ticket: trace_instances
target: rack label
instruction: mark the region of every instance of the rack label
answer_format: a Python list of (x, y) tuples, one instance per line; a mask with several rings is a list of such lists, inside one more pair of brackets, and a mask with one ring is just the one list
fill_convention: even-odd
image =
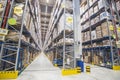
[(115, 30), (114, 29), (113, 25), (110, 25), (109, 29), (111, 30)]
[(120, 48), (120, 41), (117, 41), (116, 44), (117, 44), (117, 48)]
[(118, 32), (120, 32), (120, 27), (117, 28)]
[(65, 4), (63, 2), (61, 5), (62, 8), (65, 8)]
[(2, 8), (2, 4), (0, 2), (0, 8)]
[(4, 41), (5, 40), (5, 36), (4, 35), (0, 35), (0, 41)]
[(6, 29), (4, 29), (0, 28), (0, 35), (7, 35), (8, 34), (8, 30)]
[(18, 7), (18, 6), (14, 8), (14, 13), (19, 15), (20, 14), (24, 13), (23, 12), (22, 7)]
[(16, 19), (14, 18), (10, 18), (9, 20), (8, 18), (8, 23), (11, 25), (16, 25)]
[(67, 23), (72, 23), (73, 22), (73, 18), (71, 17), (67, 17), (66, 19)]

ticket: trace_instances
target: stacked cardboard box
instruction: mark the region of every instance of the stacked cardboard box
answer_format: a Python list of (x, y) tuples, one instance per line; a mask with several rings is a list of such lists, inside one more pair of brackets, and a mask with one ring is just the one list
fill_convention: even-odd
[(17, 10), (16, 12), (14, 11), (12, 16), (12, 17), (16, 19), (17, 23), (17, 24), (21, 24), (22, 20), (22, 17), (24, 8), (24, 4), (18, 3), (14, 6), (14, 10), (15, 10), (16, 6), (17, 8), (21, 8), (22, 9), (20, 13), (17, 13)]
[[(19, 40), (19, 36), (20, 34), (16, 32), (10, 31), (9, 31), (8, 35), (6, 37), (7, 41), (8, 39), (11, 40), (18, 41)], [(26, 41), (26, 38), (23, 34), (21, 38), (21, 39), (25, 41)]]
[(97, 4), (93, 9), (94, 9), (94, 13), (97, 13), (99, 9)]
[(91, 38), (92, 40), (96, 39), (96, 30), (92, 30), (94, 31), (91, 31)]
[(84, 46), (86, 48), (91, 48), (91, 45), (89, 44)]
[(90, 8), (89, 12), (90, 14), (90, 16), (94, 14), (94, 12), (93, 8)]
[(103, 42), (104, 47), (105, 46), (112, 46), (109, 44), (113, 44), (111, 45), (115, 46), (115, 41), (111, 40), (113, 41), (105, 40)]
[(92, 46), (95, 47), (97, 46), (96, 43), (93, 43)]
[(107, 1), (103, 0), (99, 0), (98, 3), (99, 10), (100, 9), (104, 7), (108, 7), (109, 5)]
[[(72, 31), (73, 30), (73, 25), (72, 25), (73, 23), (72, 22), (71, 23), (67, 21), (68, 18), (72, 18), (73, 19), (73, 15), (72, 14), (67, 13), (65, 15), (66, 16), (66, 20), (64, 21), (64, 14), (61, 17), (58, 24), (58, 34), (61, 33), (64, 30), (64, 26), (65, 26), (65, 30), (67, 30), (67, 31)], [(64, 25), (65, 24), (65, 25)]]
[(70, 9), (73, 8), (72, 1), (68, 0), (66, 2), (66, 6), (65, 4), (66, 8)]
[(96, 27), (96, 37), (98, 38), (102, 38), (102, 31), (101, 26), (97, 26), (99, 27)]
[(108, 12), (102, 12), (100, 15), (100, 20), (107, 19), (112, 20), (113, 18), (113, 16)]
[(91, 63), (91, 52), (87, 51), (88, 52), (84, 52), (84, 62), (89, 63)]
[(96, 47), (100, 47), (104, 45), (103, 44), (102, 42), (97, 42), (96, 45)]
[(90, 22), (92, 26), (93, 25), (96, 23), (94, 23), (94, 19), (93, 18)]
[(120, 11), (120, 1), (118, 0), (116, 3), (117, 10)]
[(57, 28), (55, 28), (53, 32), (53, 38), (55, 38), (58, 34)]
[(54, 53), (53, 52), (49, 52), (47, 55), (48, 59), (51, 61), (53, 61), (54, 57)]
[(25, 67), (29, 64), (29, 60), (28, 59), (30, 55), (28, 53), (27, 49), (24, 49), (24, 52), (23, 57), (24, 55), (23, 60), (22, 62), (24, 66)]
[(85, 33), (82, 33), (82, 42), (86, 41), (85, 40)]
[(99, 63), (99, 56), (95, 55), (94, 54), (93, 61), (95, 65), (98, 65)]
[(91, 6), (93, 4), (93, 0), (89, 0), (89, 5)]
[(4, 10), (4, 6), (6, 1), (5, 0), (1, 0), (0, 3), (1, 4), (0, 9), (0, 16), (1, 18)]
[(84, 61), (86, 63), (90, 63), (90, 56), (85, 56)]
[(116, 25), (117, 29), (118, 38), (120, 41), (120, 29), (119, 25)]
[(94, 18), (94, 24), (100, 21), (100, 16), (98, 16)]
[(107, 25), (107, 22), (105, 22), (101, 24), (102, 29), (102, 33), (103, 37), (105, 36), (109, 36), (109, 30), (110, 32), (111, 37), (114, 33), (113, 28), (112, 26), (112, 29), (110, 25), (112, 25), (112, 24), (110, 21)]
[(86, 33), (85, 31), (84, 40), (85, 41), (89, 41), (90, 39), (90, 32), (88, 30)]

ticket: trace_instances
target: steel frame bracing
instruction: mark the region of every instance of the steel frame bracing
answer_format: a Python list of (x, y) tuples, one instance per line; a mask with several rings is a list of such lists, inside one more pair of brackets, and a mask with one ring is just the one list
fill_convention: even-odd
[[(81, 40), (81, 36), (78, 36), (78, 34), (81, 34), (80, 19), (80, 10), (79, 12), (80, 7), (79, 4), (80, 4), (79, 0), (73, 0), (72, 3), (73, 8), (69, 9), (66, 6), (66, 1), (70, 1), (68, 0), (58, 0), (57, 2), (56, 0), (57, 8), (55, 4), (54, 9), (54, 10), (52, 14), (53, 17), (51, 17), (51, 24), (50, 22), (48, 32), (46, 36), (46, 40), (44, 44), (44, 49), (47, 49), (46, 52), (53, 51), (53, 54), (55, 51), (55, 58), (54, 58), (58, 64), (58, 65), (62, 65), (63, 67), (63, 69), (71, 68), (75, 68), (76, 66), (76, 58), (80, 58), (80, 57), (82, 54), (82, 47), (81, 49), (82, 44)], [(62, 14), (64, 17), (64, 28), (62, 32), (55, 37), (56, 38), (51, 37), (52, 36), (54, 35), (53, 32), (54, 29), (58, 27), (55, 27), (55, 24), (57, 24)], [(70, 17), (72, 18), (72, 21), (70, 26), (73, 26), (73, 30), (72, 31), (68, 31), (66, 30), (67, 24), (66, 20), (67, 20), (68, 16), (67, 18), (66, 13), (68, 13), (74, 16)], [(73, 42), (69, 43), (66, 43), (66, 38), (70, 38), (73, 39)], [(61, 39), (63, 39), (63, 43), (61, 44), (54, 45)], [(52, 39), (50, 42), (50, 36)], [(59, 14), (55, 14), (54, 12), (58, 13)], [(57, 19), (54, 17), (57, 16)], [(82, 57), (81, 58), (82, 60)]]
[[(90, 41), (83, 42), (83, 46), (84, 45), (90, 44), (92, 46), (89, 48), (83, 48), (83, 53), (87, 53), (87, 51), (90, 51), (92, 56), (96, 53), (99, 55), (100, 52), (103, 52), (103, 62), (105, 67), (113, 68), (111, 67), (120, 65), (120, 58), (119, 51), (119, 47), (117, 47), (116, 43), (119, 41), (117, 31), (116, 23), (119, 23), (120, 23), (119, 18), (120, 20), (120, 16), (119, 12), (116, 7), (115, 0), (103, 0), (103, 3), (107, 3), (110, 5), (101, 9), (96, 13), (95, 13), (92, 15), (91, 16), (89, 12), (88, 15), (89, 13), (89, 19), (87, 20), (85, 20), (85, 22), (81, 22), (81, 24), (84, 24), (86, 21), (89, 21), (89, 27), (86, 29), (82, 30), (82, 34), (83, 33), (89, 30), (90, 31), (90, 35), (91, 35), (91, 31), (98, 26), (100, 26), (105, 20), (107, 23), (107, 27), (109, 35), (105, 37), (99, 38), (101, 39), (96, 39), (94, 40), (90, 39)], [(114, 18), (111, 20), (110, 20), (107, 18), (100, 21), (93, 25), (92, 26), (90, 21), (93, 19), (102, 12), (107, 12), (105, 13), (109, 12), (112, 16), (117, 15), (118, 19), (118, 22), (116, 22), (115, 18)], [(104, 41), (105, 40), (109, 40), (109, 44), (111, 45), (107, 46), (93, 47), (93, 43), (96, 43), (98, 41), (102, 43), (102, 41)], [(89, 8), (83, 13), (80, 15), (82, 16), (92, 7), (99, 2), (99, 0), (92, 4), (94, 5), (90, 6), (89, 1), (90, 0), (87, 0), (87, 1)], [(108, 23), (111, 21), (112, 22), (113, 30), (115, 38), (113, 38), (113, 36), (111, 34), (111, 30), (108, 28), (112, 25)], [(113, 42), (115, 42), (115, 46), (114, 47)], [(93, 57), (91, 57), (92, 59), (92, 64), (93, 62)], [(109, 58), (107, 57), (109, 54)], [(112, 9), (114, 8), (115, 10)], [(120, 27), (120, 24), (119, 25)]]
[[(4, 71), (10, 70), (14, 70), (12, 71), (16, 70), (14, 71), (18, 70), (20, 71), (24, 69), (24, 66), (22, 65), (23, 63), (23, 59), (26, 58), (27, 58), (26, 64), (29, 64), (30, 59), (29, 55), (30, 57), (30, 55), (31, 50), (34, 54), (39, 52), (42, 46), (41, 45), (41, 41), (37, 41), (39, 42), (35, 41), (35, 39), (33, 37), (32, 33), (27, 30), (26, 27), (25, 22), (24, 24), (25, 20), (25, 19), (27, 8), (28, 6), (30, 9), (30, 4), (27, 3), (30, 3), (29, 0), (25, 0), (20, 2), (25, 5), (24, 6), (24, 7), (22, 15), (21, 23), (19, 26), (18, 24), (14, 26), (13, 24), (13, 26), (9, 24), (8, 25), (8, 21), (11, 17), (12, 19), (13, 10), (14, 12), (14, 7), (16, 3), (16, 0), (5, 0), (6, 5), (5, 6), (3, 11), (2, 18), (3, 23), (4, 23), (3, 19), (6, 18), (6, 24), (5, 29), (9, 29), (7, 30), (17, 32), (18, 36), (19, 34), (19, 39), (16, 41), (15, 41), (11, 39), (7, 39), (7, 41), (5, 38), (5, 41), (1, 41), (0, 52), (0, 70), (6, 70)], [(34, 42), (35, 46), (32, 46), (31, 43), (26, 42), (22, 40), (22, 35), (26, 35), (24, 36), (28, 37)], [(39, 29), (40, 27), (39, 28), (39, 23), (34, 22), (32, 22), (36, 24), (32, 26), (36, 27), (35, 28), (35, 29)], [(39, 36), (40, 32), (41, 31), (37, 31), (36, 35), (39, 40), (42, 39)], [(24, 53), (24, 49), (27, 49), (27, 55), (28, 53), (27, 57), (23, 55), (26, 53)], [(3, 15), (6, 14), (6, 10), (9, 10), (8, 16)], [(8, 9), (5, 8), (9, 6), (8, 5), (7, 1), (9, 2), (10, 6), (10, 8)], [(39, 6), (37, 6), (38, 12), (39, 14), (40, 10), (39, 12)], [(40, 21), (39, 17), (36, 21), (38, 22)], [(15, 28), (17, 27), (15, 26), (20, 27), (19, 29)], [(40, 3), (34, 3), (38, 5)], [(32, 12), (31, 15), (32, 16), (33, 16)], [(0, 25), (2, 26), (2, 22)], [(35, 12), (34, 16), (36, 14)], [(39, 2), (38, 0), (36, 1)]]

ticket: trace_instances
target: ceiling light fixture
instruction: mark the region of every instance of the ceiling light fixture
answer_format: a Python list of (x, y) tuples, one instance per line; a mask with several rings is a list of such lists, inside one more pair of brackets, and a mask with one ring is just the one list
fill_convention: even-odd
[(49, 3), (49, 0), (46, 0), (47, 3)]

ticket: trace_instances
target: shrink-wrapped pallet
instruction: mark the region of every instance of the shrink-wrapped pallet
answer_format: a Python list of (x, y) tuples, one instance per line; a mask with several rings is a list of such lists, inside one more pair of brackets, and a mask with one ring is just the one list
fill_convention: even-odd
[[(74, 42), (75, 41), (71, 38), (65, 38), (65, 43), (68, 44), (70, 44)], [(62, 44), (63, 46), (64, 40), (64, 39), (60, 39), (58, 43), (56, 44)]]
[(17, 3), (14, 7), (14, 8), (13, 12), (12, 17), (16, 19), (17, 24), (21, 24), (22, 20), (22, 17), (24, 8), (24, 4), (20, 3)]
[(6, 1), (5, 0), (1, 0), (0, 3), (0, 16), (1, 18), (4, 11), (4, 7), (6, 6), (4, 6)]
[[(61, 33), (64, 29), (68, 31), (74, 30), (73, 29), (73, 22), (70, 22), (74, 20), (72, 20), (73, 18), (72, 19), (73, 15), (68, 13), (66, 13), (65, 16), (66, 17), (64, 22), (64, 14), (62, 15), (59, 21), (58, 26), (58, 33)], [(69, 23), (68, 18), (70, 18), (71, 19)], [(65, 29), (64, 27), (65, 25)]]
[(66, 2), (65, 7), (69, 9), (73, 8), (73, 6), (72, 1), (68, 0), (66, 0)]
[[(20, 34), (16, 32), (9, 31), (8, 35), (6, 37), (7, 41), (9, 38), (11, 40), (18, 41), (20, 37), (19, 36)], [(25, 41), (26, 41), (26, 39), (24, 35), (22, 35), (21, 39)]]
[(108, 7), (109, 5), (107, 1), (108, 0), (104, 1), (106, 0), (99, 0), (98, 3), (99, 10), (100, 9), (104, 7)]
[(120, 1), (118, 0), (116, 3), (117, 10), (120, 11)]

